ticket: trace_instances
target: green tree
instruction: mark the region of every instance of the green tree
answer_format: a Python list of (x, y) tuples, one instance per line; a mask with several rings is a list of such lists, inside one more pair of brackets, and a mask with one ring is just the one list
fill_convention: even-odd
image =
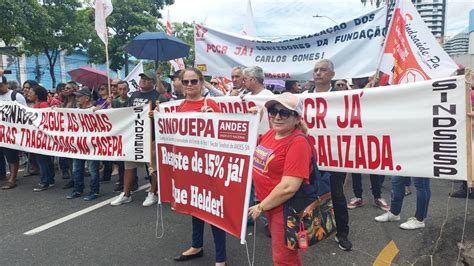
[(0, 17), (0, 40), (3, 40), (7, 46), (19, 44), (23, 36), (25, 36), (35, 33), (31, 27), (30, 18), (38, 15), (38, 11), (40, 7), (37, 0), (0, 0), (0, 10), (2, 10)]
[(64, 51), (68, 53), (72, 52), (75, 48), (79, 47), (83, 41), (88, 35), (86, 31), (87, 27), (82, 19), (78, 10), (81, 6), (80, 0), (43, 0), (36, 13), (28, 17), (31, 33), (23, 35), (23, 44), (25, 49), (30, 53), (36, 55), (44, 53), (48, 59), (49, 71), (52, 81), (52, 85), (56, 87), (56, 80), (54, 68), (57, 62), (60, 52)]
[[(108, 49), (109, 53), (110, 69), (116, 71), (125, 68), (125, 73), (128, 74), (128, 64), (129, 58), (128, 54), (124, 52), (124, 47), (135, 37), (141, 33), (147, 31), (157, 31), (156, 26), (161, 15), (159, 11), (166, 5), (174, 4), (174, 0), (113, 0), (113, 12), (107, 19), (107, 25), (110, 30), (109, 43)], [(105, 50), (104, 45), (99, 39), (94, 37), (86, 46), (91, 62), (96, 63), (105, 63)], [(93, 9), (91, 10), (90, 21), (94, 24)]]

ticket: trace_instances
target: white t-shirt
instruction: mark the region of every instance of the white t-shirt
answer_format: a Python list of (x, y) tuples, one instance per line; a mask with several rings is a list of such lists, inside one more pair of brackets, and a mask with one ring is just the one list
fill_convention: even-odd
[[(254, 96), (258, 95), (259, 96), (266, 96), (266, 95), (270, 96), (274, 95), (271, 91), (267, 89), (263, 89), (263, 90), (259, 92), (260, 93), (254, 95)], [(246, 95), (252, 95), (252, 93), (250, 92)]]
[[(10, 95), (14, 92), (11, 90), (7, 90), (9, 91), (4, 94), (0, 94), (0, 101), (12, 101), (12, 96)], [(26, 106), (26, 101), (22, 94), (18, 93), (16, 93), (16, 101), (21, 104)]]

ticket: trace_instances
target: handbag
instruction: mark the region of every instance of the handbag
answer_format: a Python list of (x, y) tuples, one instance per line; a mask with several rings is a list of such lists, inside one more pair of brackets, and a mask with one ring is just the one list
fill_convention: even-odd
[(330, 187), (330, 172), (321, 173), (318, 168), (315, 157), (314, 148), (309, 139), (305, 135), (299, 134), (294, 137), (302, 136), (306, 139), (311, 147), (312, 154), (311, 163), (313, 169), (310, 175), (308, 184), (303, 183), (293, 197), (284, 203), (285, 243), (288, 249), (293, 250), (301, 249), (305, 251), (310, 246), (335, 234), (337, 230), (336, 225)]

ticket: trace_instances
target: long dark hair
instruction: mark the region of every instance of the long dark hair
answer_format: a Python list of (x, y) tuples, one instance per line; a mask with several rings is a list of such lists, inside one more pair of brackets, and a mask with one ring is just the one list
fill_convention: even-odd
[(37, 85), (31, 88), (31, 90), (37, 95), (39, 103), (40, 102), (47, 102), (48, 100), (48, 93), (46, 89), (40, 85)]

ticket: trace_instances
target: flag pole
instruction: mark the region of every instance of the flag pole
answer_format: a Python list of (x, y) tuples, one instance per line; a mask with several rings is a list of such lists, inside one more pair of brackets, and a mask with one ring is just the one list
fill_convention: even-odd
[[(106, 73), (107, 77), (108, 91), (109, 97), (112, 95), (111, 90), (110, 78), (109, 71), (109, 61), (108, 44), (108, 33), (106, 24), (103, 26), (105, 26), (106, 40), (105, 44), (106, 60)], [(127, 62), (124, 63), (127, 64)]]
[[(391, 27), (392, 27), (395, 10), (397, 6), (397, 0), (394, 0), (395, 4), (394, 3), (394, 8), (392, 14), (392, 15), (388, 24), (387, 31), (386, 35), (383, 41), (383, 45), (380, 54), (375, 74), (375, 78), (374, 80), (375, 86), (379, 86), (380, 78), (380, 68), (382, 60), (387, 43), (387, 38), (390, 32)], [(389, 12), (390, 6), (390, 0), (386, 0), (387, 12), (387, 21), (388, 19)]]
[[(467, 184), (469, 188), (473, 188), (473, 176), (472, 169), (473, 171), (472, 162), (472, 118), (468, 115), (466, 122), (466, 133), (467, 131), (466, 138), (467, 144), (466, 148), (467, 152)], [(471, 98), (471, 90), (472, 82), (471, 69), (467, 67), (465, 71), (466, 97), (466, 113), (472, 113)]]

